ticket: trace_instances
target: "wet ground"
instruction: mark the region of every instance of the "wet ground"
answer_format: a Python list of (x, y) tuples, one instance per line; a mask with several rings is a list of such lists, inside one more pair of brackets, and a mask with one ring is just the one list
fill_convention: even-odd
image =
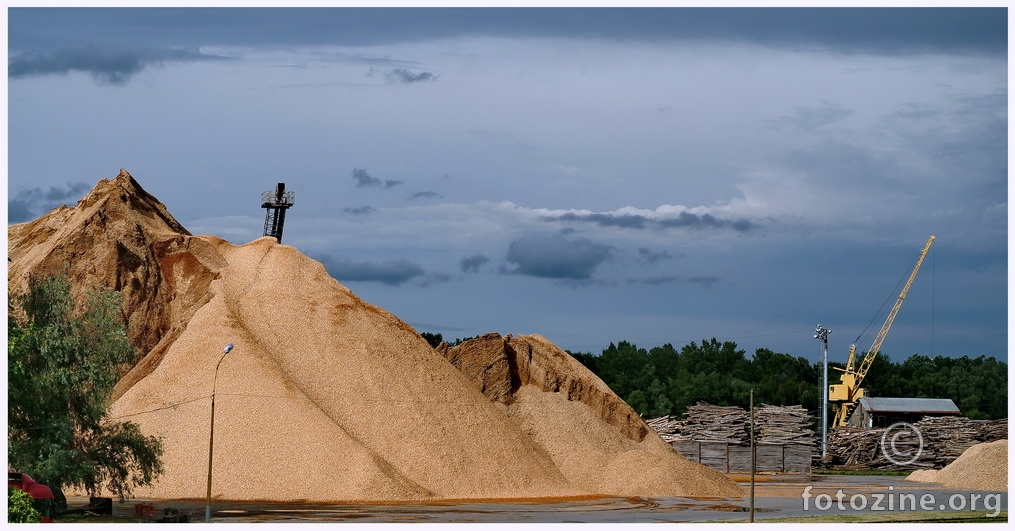
[[(212, 501), (212, 521), (227, 523), (277, 522), (450, 523), (622, 523), (748, 521), (749, 498), (710, 499), (670, 498), (606, 498), (545, 502), (534, 501), (488, 502), (463, 501), (422, 504), (300, 504)], [(889, 512), (920, 512), (965, 511), (982, 516), (1007, 511), (1007, 493), (946, 490), (934, 484), (913, 483), (900, 476), (826, 476), (770, 475), (756, 477), (755, 519), (836, 514), (885, 514)], [(204, 522), (205, 500), (132, 500), (122, 504), (114, 501), (114, 515), (135, 518), (135, 503), (150, 503), (155, 507), (153, 518), (162, 517), (166, 508), (172, 508), (189, 517), (189, 522)], [(748, 490), (749, 476), (730, 476)], [(70, 498), (68, 504), (72, 507), (86, 504), (88, 499)]]

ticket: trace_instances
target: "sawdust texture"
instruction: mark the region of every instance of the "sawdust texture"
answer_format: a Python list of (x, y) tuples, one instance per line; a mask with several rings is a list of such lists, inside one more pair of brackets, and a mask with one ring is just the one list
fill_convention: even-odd
[(549, 456), (571, 483), (592, 492), (620, 496), (647, 496), (739, 497), (744, 493), (735, 483), (720, 473), (683, 457), (646, 425), (633, 409), (616, 396), (602, 381), (579, 362), (540, 335), (501, 336), (495, 333), (485, 335), (452, 348), (442, 346), (441, 351), (493, 400), (506, 404), (507, 413)]
[[(23, 286), (28, 275), (67, 273), (76, 292), (103, 286), (121, 291), (130, 340), (141, 353), (135, 365), (124, 368), (109, 409), (111, 418), (136, 422), (144, 433), (163, 438), (165, 472), (154, 486), (135, 490), (136, 497), (194, 499), (205, 498), (212, 428), (214, 432), (213, 499), (326, 502), (560, 498), (601, 494), (640, 496), (742, 496), (740, 489), (723, 475), (684, 459), (653, 433), (633, 410), (582, 365), (541, 336), (487, 337), (501, 351), (475, 350), (489, 355), (482, 363), (447, 357), (450, 349), (434, 350), (414, 329), (385, 310), (364, 301), (331, 277), (321, 264), (269, 237), (238, 246), (214, 236), (193, 236), (123, 170), (114, 180), (103, 180), (75, 207), (61, 207), (30, 223), (9, 226), (9, 290)], [(476, 374), (485, 374), (488, 386), (477, 384)], [(227, 342), (236, 347), (223, 356)]]
[(977, 444), (967, 449), (960, 457), (940, 470), (916, 470), (906, 478), (910, 481), (940, 483), (946, 488), (988, 491), (1008, 491), (1007, 461), (1008, 449), (1007, 438), (993, 442)]

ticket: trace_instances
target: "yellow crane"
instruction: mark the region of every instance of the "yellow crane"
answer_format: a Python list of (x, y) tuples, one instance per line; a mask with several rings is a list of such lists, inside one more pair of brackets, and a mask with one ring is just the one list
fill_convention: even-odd
[(855, 369), (856, 349), (856, 344), (851, 344), (847, 364), (844, 369), (835, 368), (842, 372), (841, 383), (829, 385), (828, 400), (836, 405), (836, 411), (832, 427), (837, 428), (845, 426), (849, 417), (858, 404), (859, 399), (865, 396), (865, 389), (859, 387), (878, 353), (893, 322), (921, 266), (926, 255), (935, 239), (932, 234), (921, 251), (916, 263), (887, 318), (859, 366)]

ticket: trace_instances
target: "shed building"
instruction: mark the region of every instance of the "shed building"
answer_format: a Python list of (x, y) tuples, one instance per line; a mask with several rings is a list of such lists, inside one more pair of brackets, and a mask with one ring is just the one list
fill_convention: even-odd
[(884, 428), (898, 422), (905, 422), (914, 423), (926, 416), (957, 416), (961, 414), (959, 409), (951, 399), (929, 398), (862, 397), (847, 422), (848, 426), (866, 428)]

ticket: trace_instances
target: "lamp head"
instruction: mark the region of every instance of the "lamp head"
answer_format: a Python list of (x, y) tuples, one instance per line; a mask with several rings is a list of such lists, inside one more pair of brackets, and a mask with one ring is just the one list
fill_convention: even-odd
[(230, 343), (226, 345), (223, 352), (226, 354), (230, 352), (234, 347), (235, 346), (231, 343)]

